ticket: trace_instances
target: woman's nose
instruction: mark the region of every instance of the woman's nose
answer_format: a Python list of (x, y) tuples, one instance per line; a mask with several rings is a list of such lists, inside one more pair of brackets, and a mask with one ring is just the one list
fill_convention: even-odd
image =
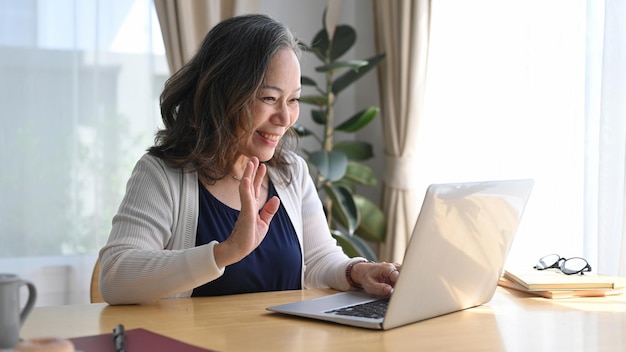
[(289, 126), (290, 116), (289, 110), (285, 102), (281, 104), (277, 105), (277, 108), (273, 116), (273, 123), (280, 126)]

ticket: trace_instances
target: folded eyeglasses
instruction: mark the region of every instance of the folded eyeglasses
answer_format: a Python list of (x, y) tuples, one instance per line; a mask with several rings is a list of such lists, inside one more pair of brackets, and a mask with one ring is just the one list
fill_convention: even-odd
[(591, 267), (587, 261), (583, 258), (579, 257), (563, 258), (560, 255), (554, 254), (543, 256), (534, 267), (537, 270), (544, 270), (553, 268), (557, 268), (561, 270), (564, 274), (568, 275), (579, 274), (583, 275), (585, 271), (586, 272), (591, 271)]

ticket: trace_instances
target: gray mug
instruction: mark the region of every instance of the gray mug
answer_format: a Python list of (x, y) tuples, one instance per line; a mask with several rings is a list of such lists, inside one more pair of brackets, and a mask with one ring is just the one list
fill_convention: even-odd
[[(14, 274), (4, 273), (0, 273), (0, 349), (13, 348), (19, 341), (19, 331), (26, 318), (34, 306), (36, 299), (36, 288), (31, 282), (24, 280)], [(20, 295), (19, 288), (24, 285), (28, 288), (28, 298), (25, 306), (20, 311), (19, 297)]]

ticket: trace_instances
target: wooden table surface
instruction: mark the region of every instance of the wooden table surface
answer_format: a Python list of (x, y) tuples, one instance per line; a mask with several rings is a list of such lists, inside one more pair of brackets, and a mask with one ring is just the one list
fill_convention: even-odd
[(51, 336), (68, 338), (105, 333), (110, 333), (116, 324), (121, 323), (128, 329), (144, 328), (198, 346), (220, 351), (426, 351), (626, 351), (626, 298), (622, 295), (599, 298), (549, 299), (534, 297), (499, 287), (493, 299), (486, 305), (386, 331), (376, 331), (287, 316), (267, 311), (266, 307), (298, 300), (322, 296), (335, 291), (329, 290), (287, 291), (201, 298), (166, 299), (147, 305), (109, 306), (104, 303), (35, 308), (20, 331), (23, 338)]

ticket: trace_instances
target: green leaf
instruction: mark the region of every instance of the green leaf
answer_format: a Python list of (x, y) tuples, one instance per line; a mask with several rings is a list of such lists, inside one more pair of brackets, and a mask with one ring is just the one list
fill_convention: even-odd
[(354, 195), (354, 200), (359, 210), (360, 216), (360, 222), (355, 234), (368, 241), (380, 243), (384, 241), (386, 237), (386, 221), (384, 213), (380, 209), (379, 207), (368, 199), (358, 195)]
[(325, 114), (320, 110), (312, 110), (311, 113), (313, 121), (321, 125), (325, 125), (327, 118)]
[(349, 234), (353, 234), (358, 225), (360, 220), (359, 213), (352, 194), (349, 189), (345, 188), (346, 187), (330, 184), (324, 185), (324, 190), (332, 201), (332, 208), (331, 212), (334, 220), (338, 221), (343, 226), (347, 229)]
[(341, 152), (331, 151), (332, 152), (319, 151), (310, 153), (309, 158), (309, 162), (315, 166), (324, 179), (333, 182), (341, 179), (345, 174), (347, 167), (348, 160), (345, 154)]
[(307, 86), (312, 86), (317, 87), (317, 83), (312, 79), (306, 76), (301, 76), (301, 84)]
[(319, 60), (324, 61), (324, 55), (326, 54), (320, 53), (319, 54), (319, 49), (315, 48), (311, 46), (311, 47), (304, 45), (302, 46), (301, 46), (305, 52), (311, 53), (316, 56)]
[(333, 150), (341, 152), (346, 155), (349, 160), (358, 161), (363, 161), (369, 159), (374, 156), (373, 151), (372, 145), (366, 142), (358, 141), (345, 141), (343, 142), (339, 142), (333, 145)]
[(342, 248), (345, 254), (351, 258), (356, 257), (363, 257), (371, 261), (378, 261), (377, 256), (368, 244), (364, 241), (358, 237), (348, 235), (336, 230), (331, 231), (333, 237), (337, 240), (337, 242)]
[(325, 28), (321, 29), (314, 37), (311, 44), (310, 51), (314, 53), (321, 61), (326, 62), (327, 55), (329, 44), (329, 40), (328, 35)]
[(356, 31), (351, 26), (347, 25), (338, 25), (335, 30), (331, 44), (330, 59), (331, 62), (335, 61), (349, 51), (355, 43), (357, 38)]
[(347, 177), (348, 169), (346, 171), (346, 175), (340, 180), (333, 182), (333, 184), (343, 186), (351, 190), (352, 193), (356, 192), (356, 183)]
[(377, 184), (377, 178), (371, 168), (364, 164), (359, 163), (355, 162), (349, 162), (344, 178), (349, 180), (366, 186), (375, 187)]
[(343, 251), (347, 256), (351, 258), (358, 257), (362, 256), (354, 241), (351, 241), (353, 237), (345, 234), (337, 230), (331, 230), (332, 236), (336, 239), (339, 246), (342, 247)]
[(308, 136), (313, 134), (314, 133), (302, 125), (299, 124), (295, 124), (291, 127), (294, 129), (298, 136), (303, 137)]
[(334, 129), (343, 132), (355, 132), (361, 129), (370, 123), (377, 115), (380, 110), (376, 107), (370, 107), (357, 113), (350, 118), (339, 125)]
[(372, 69), (377, 66), (379, 62), (386, 58), (384, 53), (372, 57), (366, 60), (368, 64), (358, 69), (358, 71), (348, 71), (334, 81), (332, 85), (332, 92), (336, 95), (352, 84), (354, 82), (359, 79), (367, 73)]
[(327, 72), (342, 69), (348, 68), (357, 71), (362, 67), (367, 66), (367, 61), (359, 60), (350, 60), (352, 61), (347, 61), (335, 62), (325, 65), (314, 68), (318, 72)]
[(300, 102), (303, 103), (310, 104), (318, 106), (323, 106), (327, 105), (328, 101), (327, 97), (325, 96), (301, 96), (300, 98)]

